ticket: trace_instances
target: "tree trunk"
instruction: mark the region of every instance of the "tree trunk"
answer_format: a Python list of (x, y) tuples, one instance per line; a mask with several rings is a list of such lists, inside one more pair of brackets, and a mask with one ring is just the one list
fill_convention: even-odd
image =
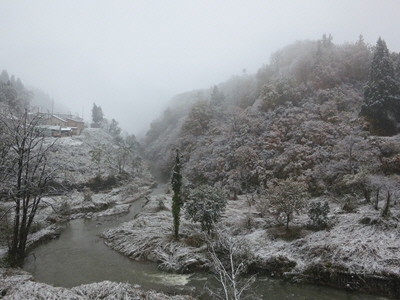
[(380, 188), (377, 188), (376, 195), (375, 204), (374, 202), (374, 207), (377, 211), (379, 209), (378, 205), (379, 201)]
[(382, 211), (382, 217), (388, 217), (390, 213), (390, 202), (391, 196), (390, 191), (387, 191), (387, 196), (385, 205)]
[(367, 203), (370, 203), (371, 201), (371, 192), (368, 188), (364, 188), (364, 196), (366, 200)]
[(289, 229), (290, 215), (285, 216), (287, 217), (286, 220), (286, 230), (288, 230)]

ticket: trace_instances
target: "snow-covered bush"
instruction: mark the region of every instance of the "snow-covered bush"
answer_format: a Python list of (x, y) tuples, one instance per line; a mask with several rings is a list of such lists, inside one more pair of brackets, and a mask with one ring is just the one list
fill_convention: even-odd
[(200, 222), (203, 231), (207, 231), (209, 235), (215, 223), (219, 221), (224, 210), (227, 202), (226, 198), (225, 193), (222, 189), (205, 185), (202, 185), (197, 188), (193, 190), (188, 200), (185, 204), (185, 215), (186, 219), (190, 219), (194, 222)]
[(311, 228), (317, 230), (325, 229), (328, 225), (328, 214), (330, 210), (330, 208), (328, 203), (327, 201), (323, 204), (320, 203), (322, 202), (315, 202), (311, 203), (308, 213), (308, 215), (310, 219), (308, 225)]
[(91, 188), (85, 187), (83, 189), (84, 201), (87, 202), (92, 202), (92, 200), (93, 192), (89, 189)]

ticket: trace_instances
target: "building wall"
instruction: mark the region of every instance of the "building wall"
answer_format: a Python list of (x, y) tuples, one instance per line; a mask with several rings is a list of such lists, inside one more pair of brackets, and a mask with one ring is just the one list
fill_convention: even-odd
[(76, 133), (74, 130), (74, 134), (75, 134), (79, 135), (82, 131), (84, 128), (84, 122), (82, 121), (75, 120), (67, 118), (67, 127), (71, 127), (76, 128)]
[(59, 126), (64, 127), (67, 125), (67, 122), (53, 116), (51, 116), (51, 117), (45, 120), (44, 121), (43, 123), (47, 125), (55, 126)]

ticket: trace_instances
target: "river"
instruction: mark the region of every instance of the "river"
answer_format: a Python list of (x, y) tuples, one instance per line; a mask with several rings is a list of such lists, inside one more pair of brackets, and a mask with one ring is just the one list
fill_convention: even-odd
[[(78, 219), (67, 222), (64, 226), (60, 238), (46, 242), (34, 249), (34, 256), (30, 255), (25, 261), (24, 269), (29, 272), (39, 281), (56, 286), (71, 287), (106, 280), (121, 282), (127, 282), (138, 285), (145, 289), (154, 289), (165, 292), (178, 293), (182, 292), (191, 294), (195, 296), (201, 296), (204, 292), (205, 283), (213, 289), (219, 286), (211, 275), (202, 274), (184, 275), (168, 273), (158, 270), (156, 263), (133, 261), (107, 247), (98, 235), (106, 229), (118, 227), (121, 223), (132, 219), (140, 210), (146, 199), (140, 199), (132, 204), (129, 214), (117, 217), (107, 217), (99, 219)], [(280, 280), (263, 277), (257, 279), (253, 288), (254, 292), (263, 299), (346, 300), (361, 300), (384, 299), (388, 298), (346, 292), (329, 288), (310, 285), (291, 284)], [(162, 186), (160, 186), (151, 193), (156, 194), (161, 192)], [(208, 299), (204, 295), (202, 299)]]

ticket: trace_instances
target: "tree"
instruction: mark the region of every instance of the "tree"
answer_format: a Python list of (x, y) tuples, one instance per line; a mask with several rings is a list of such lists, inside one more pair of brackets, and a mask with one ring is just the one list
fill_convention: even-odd
[(200, 222), (202, 230), (207, 232), (209, 235), (215, 223), (216, 223), (220, 220), (221, 216), (225, 209), (227, 203), (225, 193), (222, 189), (206, 185), (202, 185), (192, 191), (187, 202), (185, 206), (185, 217), (195, 222)]
[(42, 198), (50, 190), (50, 181), (54, 179), (54, 170), (52, 171), (47, 161), (48, 155), (53, 147), (56, 140), (46, 140), (41, 130), (38, 129), (41, 119), (39, 115), (30, 114), (26, 106), (22, 112), (9, 110), (6, 114), (3, 112), (0, 118), (0, 127), (2, 142), (0, 164), (0, 193), (9, 197), (14, 203), (12, 209), (14, 213), (12, 217), (13, 221), (12, 232), (8, 240), (8, 256), (9, 262), (12, 267), (22, 266), (26, 253), (26, 247), (28, 234), (32, 225)]
[(180, 154), (178, 149), (176, 149), (175, 165), (172, 173), (171, 180), (172, 188), (174, 193), (172, 199), (172, 209), (174, 229), (174, 235), (175, 239), (179, 239), (180, 212), (181, 208), (183, 205), (181, 194), (182, 180), (181, 169)]
[(215, 85), (214, 84), (213, 90), (211, 94), (210, 101), (211, 106), (221, 106), (225, 100), (225, 96), (223, 92), (220, 92), (217, 86)]
[(99, 125), (101, 124), (103, 120), (103, 116), (104, 116), (102, 111), (101, 106), (97, 106), (94, 102), (93, 104), (92, 113), (92, 120), (94, 124)]
[(110, 124), (109, 127), (109, 131), (112, 136), (114, 136), (114, 137), (119, 135), (121, 131), (121, 127), (120, 129), (119, 124), (115, 119), (112, 119)]
[(385, 41), (379, 38), (375, 50), (369, 73), (369, 80), (364, 90), (364, 103), (361, 110), (361, 115), (365, 116), (370, 123), (370, 130), (372, 134), (389, 136), (397, 134), (397, 123), (400, 119), (400, 95), (398, 83), (397, 83), (395, 78), (393, 64), (387, 47)]
[(11, 107), (15, 107), (14, 108), (18, 105), (18, 101), (19, 101), (17, 92), (12, 85), (8, 83), (4, 83), (0, 81), (0, 103), (2, 103), (6, 104)]
[(6, 70), (3, 70), (0, 75), (0, 82), (7, 83), (8, 83), (10, 79), (8, 74)]
[[(219, 293), (214, 292), (207, 288), (213, 297), (214, 295), (217, 299), (234, 300), (238, 300), (247, 298), (244, 294), (250, 289), (255, 277), (254, 275), (243, 279), (242, 275), (247, 272), (247, 262), (245, 258), (243, 258), (243, 252), (247, 252), (248, 250), (244, 241), (243, 240), (235, 239), (228, 233), (224, 230), (219, 230), (217, 233), (218, 238), (215, 240), (208, 240), (208, 250), (212, 263), (212, 268), (216, 278), (222, 287), (222, 291)], [(218, 255), (218, 253), (223, 253), (226, 259), (221, 259)]]
[(268, 184), (268, 191), (267, 191), (270, 204), (274, 207), (278, 216), (282, 215), (285, 217), (286, 229), (287, 231), (289, 228), (289, 223), (292, 219), (295, 213), (301, 213), (305, 206), (306, 201), (309, 197), (306, 191), (306, 184), (296, 181), (291, 178), (284, 180), (280, 180), (275, 183)]
[(212, 118), (212, 111), (209, 104), (205, 101), (197, 101), (191, 108), (187, 118), (182, 126), (182, 132), (185, 134), (192, 134), (196, 136), (202, 135), (208, 130), (210, 121)]
[(97, 169), (97, 176), (100, 177), (102, 172), (101, 173), (102, 162), (103, 152), (103, 148), (104, 147), (100, 146), (89, 151), (89, 156), (91, 157), (91, 161), (96, 165)]
[(116, 151), (116, 158), (118, 169), (119, 174), (121, 174), (125, 172), (125, 167), (128, 161), (128, 159), (131, 155), (132, 153), (130, 148), (126, 146), (120, 146)]
[(125, 141), (126, 145), (132, 150), (137, 150), (139, 147), (140, 146), (136, 139), (136, 136), (133, 134), (131, 134), (126, 136)]

